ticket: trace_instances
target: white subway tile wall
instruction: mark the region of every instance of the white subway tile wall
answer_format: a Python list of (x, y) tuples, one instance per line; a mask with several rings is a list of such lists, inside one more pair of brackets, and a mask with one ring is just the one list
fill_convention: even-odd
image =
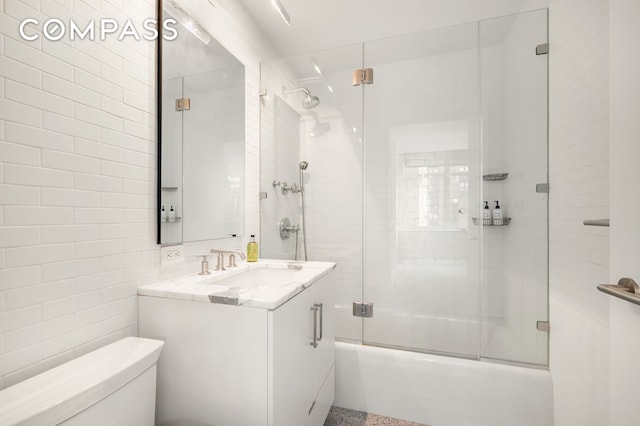
[[(213, 247), (234, 248), (244, 246), (249, 238), (217, 240), (184, 245), (185, 262), (169, 273), (163, 271), (156, 236), (155, 43), (107, 36), (107, 41), (50, 41), (40, 38), (29, 43), (19, 37), (18, 26), (22, 19), (32, 17), (42, 22), (51, 17), (84, 25), (90, 20), (105, 17), (138, 22), (155, 17), (155, 0), (0, 0), (0, 390), (122, 337), (137, 334), (137, 286), (161, 278), (199, 270), (195, 255)], [(243, 12), (234, 5), (222, 12), (206, 4), (204, 10), (191, 12), (203, 17), (203, 26), (246, 65), (246, 233), (259, 234), (258, 192), (259, 178), (259, 62), (262, 55), (272, 55), (272, 49)]]
[(609, 228), (586, 227), (581, 224), (583, 219), (609, 218), (609, 38), (608, 1), (550, 0), (550, 295), (550, 365), (554, 386), (554, 416), (556, 425), (609, 425), (609, 348), (608, 299), (594, 287), (609, 280)]

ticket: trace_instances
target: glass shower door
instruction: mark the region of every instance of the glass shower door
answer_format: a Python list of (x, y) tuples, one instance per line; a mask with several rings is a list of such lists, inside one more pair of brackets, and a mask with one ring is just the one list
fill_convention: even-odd
[[(270, 61), (261, 63), (261, 193), (261, 256), (294, 260), (307, 247), (310, 261), (337, 261), (336, 337), (372, 345), (474, 358), (489, 358), (529, 364), (547, 365), (547, 334), (535, 327), (548, 319), (547, 277), (548, 195), (540, 185), (547, 182), (547, 56), (536, 54), (536, 46), (547, 41), (547, 10), (542, 10)], [(481, 222), (483, 201), (501, 203), (505, 218), (501, 226)], [(306, 218), (303, 222), (300, 195), (281, 191), (281, 184), (299, 183), (301, 161), (307, 166), (303, 171)], [(307, 228), (298, 238), (282, 239), (278, 226), (284, 217)], [(373, 83), (352, 87), (352, 73), (359, 68), (373, 68)], [(352, 314), (352, 303), (360, 301), (373, 302), (373, 317), (364, 319)], [(304, 107), (302, 87), (321, 100), (315, 108)], [(483, 180), (484, 176), (507, 175), (505, 180)]]
[(509, 173), (503, 181), (483, 181), (483, 199), (491, 201), (500, 200), (505, 216), (512, 218), (507, 226), (484, 227), (483, 242), (483, 266), (481, 307), (481, 357), (542, 365), (548, 365), (548, 333), (537, 329), (537, 322), (548, 320), (548, 192), (538, 184), (546, 184), (548, 179), (547, 78), (548, 56), (536, 51), (536, 47), (547, 43), (547, 9), (479, 22), (482, 113), (483, 161), (484, 174)]
[(364, 89), (364, 120), (363, 301), (373, 302), (373, 317), (363, 319), (363, 343), (477, 358), (479, 336), (480, 229), (472, 220), (478, 217), (480, 204), (480, 162), (478, 62), (478, 24), (472, 23), (364, 44), (364, 64), (374, 70), (374, 82)]

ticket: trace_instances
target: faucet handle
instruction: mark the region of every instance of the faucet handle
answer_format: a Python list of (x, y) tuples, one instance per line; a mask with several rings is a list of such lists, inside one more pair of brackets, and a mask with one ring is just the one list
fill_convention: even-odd
[(203, 254), (195, 256), (197, 257), (201, 257), (203, 258), (201, 266), (201, 271), (198, 275), (208, 275), (210, 274), (209, 270), (209, 266), (208, 259), (209, 254)]
[(216, 271), (225, 271), (226, 269), (224, 263), (224, 252), (220, 251), (217, 256), (217, 264), (215, 270)]
[(230, 253), (229, 260), (227, 267), (236, 267), (235, 255)]

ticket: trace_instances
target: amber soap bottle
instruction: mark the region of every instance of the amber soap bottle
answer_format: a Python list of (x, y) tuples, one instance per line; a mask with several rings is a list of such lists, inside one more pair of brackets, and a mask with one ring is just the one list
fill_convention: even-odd
[(258, 260), (258, 244), (255, 240), (255, 235), (251, 235), (251, 239), (247, 246), (247, 261), (250, 262), (257, 262)]

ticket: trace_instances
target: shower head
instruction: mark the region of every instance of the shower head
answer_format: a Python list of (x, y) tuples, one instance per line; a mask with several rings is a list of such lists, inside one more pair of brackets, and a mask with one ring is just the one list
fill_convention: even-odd
[(318, 96), (313, 96), (307, 88), (303, 87), (295, 88), (291, 89), (287, 89), (283, 87), (283, 94), (285, 99), (289, 93), (297, 92), (300, 91), (304, 92), (305, 96), (301, 104), (304, 109), (310, 109), (314, 108), (319, 105), (320, 102)]
[(299, 165), (300, 169), (301, 170), (303, 171), (307, 169), (308, 165), (308, 162), (306, 161), (301, 161)]
[(319, 105), (320, 102), (318, 97), (317, 96), (313, 96), (309, 94), (305, 98), (302, 102), (302, 107), (305, 109), (310, 109), (314, 108)]

